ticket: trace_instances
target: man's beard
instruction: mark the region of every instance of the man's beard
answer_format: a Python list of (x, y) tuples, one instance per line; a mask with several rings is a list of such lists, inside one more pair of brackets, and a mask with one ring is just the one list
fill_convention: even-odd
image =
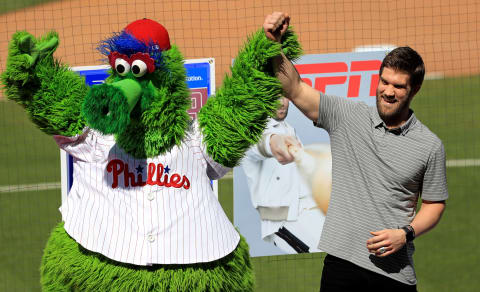
[(396, 102), (395, 107), (393, 111), (389, 111), (387, 112), (383, 107), (381, 101), (384, 97), (379, 96), (377, 92), (376, 99), (376, 104), (378, 113), (382, 120), (388, 125), (395, 125), (400, 123), (402, 118), (402, 112), (403, 114), (406, 108), (408, 113), (408, 110), (411, 98), (410, 97), (402, 102), (398, 101)]

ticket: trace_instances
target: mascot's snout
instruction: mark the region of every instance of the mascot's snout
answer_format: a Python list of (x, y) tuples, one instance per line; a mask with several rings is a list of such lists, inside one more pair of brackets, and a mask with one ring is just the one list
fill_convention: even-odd
[(142, 87), (136, 80), (130, 79), (125, 79), (112, 83), (92, 86), (84, 102), (83, 111), (89, 125), (93, 128), (105, 134), (118, 134), (124, 132), (130, 122), (130, 114), (141, 96), (142, 92)]

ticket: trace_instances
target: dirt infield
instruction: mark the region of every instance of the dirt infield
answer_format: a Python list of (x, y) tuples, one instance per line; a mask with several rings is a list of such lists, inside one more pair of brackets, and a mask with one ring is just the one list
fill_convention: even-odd
[(158, 0), (154, 1), (138, 0), (65, 0), (32, 7), (0, 15), (0, 71), (5, 68), (8, 40), (16, 30), (26, 30), (37, 36), (53, 29), (59, 32), (61, 40), (56, 56), (72, 66), (93, 65), (100, 64), (100, 55), (95, 49), (98, 41), (114, 32), (119, 32), (128, 22), (145, 17), (159, 21), (168, 29), (172, 42), (178, 46), (186, 58), (197, 58), (214, 57), (216, 61), (216, 85), (222, 80), (239, 48), (248, 35), (261, 27), (265, 15), (274, 11), (287, 11), (292, 17), (292, 21), (307, 54), (351, 51), (356, 46), (378, 44), (410, 45), (420, 52), (426, 62), (427, 72), (450, 76), (478, 74), (480, 70), (479, 51), (480, 2), (476, 0), (374, 1), (333, 0), (321, 1), (311, 0), (283, 1), (184, 1)]

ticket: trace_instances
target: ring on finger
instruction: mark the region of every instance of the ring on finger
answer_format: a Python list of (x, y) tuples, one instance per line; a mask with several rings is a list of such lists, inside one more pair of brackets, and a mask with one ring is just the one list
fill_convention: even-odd
[(386, 248), (384, 247), (380, 247), (379, 250), (380, 254), (384, 254), (386, 252)]

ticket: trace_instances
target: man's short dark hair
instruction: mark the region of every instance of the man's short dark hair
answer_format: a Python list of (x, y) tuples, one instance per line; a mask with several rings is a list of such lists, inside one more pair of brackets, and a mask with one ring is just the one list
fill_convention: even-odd
[(391, 51), (384, 59), (381, 65), (380, 70), (380, 75), (381, 75), (385, 67), (405, 72), (410, 76), (410, 85), (412, 89), (419, 89), (423, 83), (425, 72), (425, 68), (424, 63), (420, 55), (416, 51), (409, 47), (398, 47)]

